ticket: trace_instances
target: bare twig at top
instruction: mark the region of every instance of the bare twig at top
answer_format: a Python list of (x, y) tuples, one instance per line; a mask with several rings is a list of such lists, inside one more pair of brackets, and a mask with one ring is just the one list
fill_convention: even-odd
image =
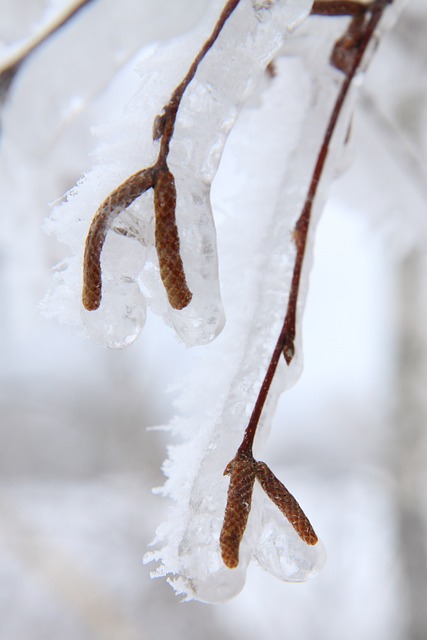
[(56, 33), (76, 16), (82, 9), (94, 0), (80, 0), (65, 11), (47, 30), (43, 31), (38, 35), (26, 46), (21, 50), (10, 60), (4, 66), (0, 65), (0, 104), (5, 101), (11, 85), (16, 75), (22, 66), (31, 55), (52, 36)]

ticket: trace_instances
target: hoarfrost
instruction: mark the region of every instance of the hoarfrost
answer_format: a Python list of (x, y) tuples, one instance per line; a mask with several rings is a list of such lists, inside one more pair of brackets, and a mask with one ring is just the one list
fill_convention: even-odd
[[(193, 295), (189, 306), (179, 311), (170, 307), (160, 279), (158, 259), (154, 247), (152, 193), (145, 193), (127, 209), (128, 214), (140, 221), (140, 235), (127, 240), (126, 215), (120, 223), (127, 255), (132, 257), (132, 267), (123, 273), (115, 251), (107, 248), (102, 252), (102, 268), (105, 292), (99, 311), (82, 314), (88, 331), (101, 345), (119, 347), (127, 346), (136, 338), (143, 326), (146, 303), (169, 324), (187, 345), (204, 344), (216, 337), (225, 324), (219, 289), (216, 235), (210, 200), (210, 186), (216, 172), (226, 138), (237, 117), (239, 110), (259, 83), (266, 65), (276, 56), (287, 34), (307, 15), (312, 3), (308, 0), (253, 5), (249, 0), (242, 0), (228, 20), (215, 45), (202, 62), (181, 103), (168, 157), (168, 164), (175, 177), (177, 192), (176, 216), (180, 239), (180, 249), (189, 288)], [(144, 73), (141, 89), (128, 106), (120, 120), (101, 127), (103, 137), (113, 141), (97, 150), (97, 165), (53, 212), (48, 228), (71, 246), (78, 259), (68, 261), (67, 268), (59, 273), (63, 288), (52, 295), (49, 307), (61, 315), (67, 297), (71, 315), (78, 323), (82, 253), (89, 222), (102, 201), (122, 181), (145, 166), (152, 166), (159, 144), (153, 141), (151, 132), (153, 123), (215, 25), (223, 3), (218, 0), (212, 6), (207, 18), (200, 28), (189, 36), (146, 53), (140, 66)]]

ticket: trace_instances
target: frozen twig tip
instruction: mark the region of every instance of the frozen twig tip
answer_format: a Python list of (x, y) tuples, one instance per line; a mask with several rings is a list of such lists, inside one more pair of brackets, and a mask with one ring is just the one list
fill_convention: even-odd
[(280, 510), (303, 541), (309, 545), (314, 545), (318, 542), (318, 538), (310, 522), (297, 501), (264, 462), (256, 461), (253, 456), (240, 452), (226, 467), (224, 475), (230, 475), (230, 483), (228, 491), (224, 520), (220, 536), (221, 555), (224, 563), (230, 569), (238, 567), (239, 561), (239, 550), (241, 541), (246, 528), (251, 506), (254, 484), (256, 478), (270, 499)]

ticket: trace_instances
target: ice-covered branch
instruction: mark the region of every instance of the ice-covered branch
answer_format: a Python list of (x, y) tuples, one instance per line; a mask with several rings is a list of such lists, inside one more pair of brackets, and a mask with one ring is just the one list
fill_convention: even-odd
[[(298, 374), (296, 340), (300, 344), (300, 330), (314, 226), (347, 133), (351, 109), (350, 92), (354, 79), (366, 61), (366, 52), (388, 3), (380, 0), (353, 14), (347, 32), (325, 52), (325, 65), (330, 57), (330, 80), (325, 73), (320, 80), (316, 77), (319, 52), (313, 53), (317, 60), (307, 58), (308, 69), (314, 69), (312, 102), (299, 104), (301, 119), (298, 123), (301, 147), (290, 145), (289, 155), (281, 158), (283, 173), (267, 164), (261, 173), (264, 201), (262, 206), (264, 231), (257, 244), (241, 252), (255, 262), (263, 254), (262, 275), (254, 279), (254, 322), (240, 318), (236, 328), (228, 327), (215, 345), (223, 355), (231, 345), (238, 363), (230, 377), (221, 370), (223, 385), (207, 383), (218, 365), (207, 356), (206, 370), (198, 368), (198, 390), (204, 384), (214, 391), (215, 402), (206, 402), (193, 419), (176, 418), (172, 427), (187, 438), (192, 427), (198, 430), (197, 439), (172, 450), (165, 470), (168, 478), (164, 491), (179, 503), (171, 520), (158, 529), (157, 550), (148, 557), (162, 561), (155, 575), (167, 575), (177, 591), (210, 602), (222, 601), (237, 593), (243, 585), (248, 563), (253, 556), (262, 567), (284, 580), (304, 580), (321, 566), (323, 559), (322, 549), (310, 523), (294, 498), (263, 462), (257, 462), (252, 453), (253, 447), (259, 452), (266, 437), (279, 393), (295, 381)], [(238, 452), (224, 468), (231, 481), (226, 498), (224, 484), (219, 483), (218, 474), (233, 447)], [(277, 124), (267, 106), (270, 95), (265, 94), (261, 111), (264, 117)], [(291, 530), (278, 516), (268, 498), (287, 517)], [(313, 166), (307, 166), (308, 141), (312, 142)], [(278, 60), (275, 84), (284, 83)], [(265, 195), (272, 190), (272, 174), (277, 177), (272, 201)], [(246, 420), (248, 424), (240, 446), (238, 433)], [(249, 129), (239, 135), (253, 140), (253, 132)], [(257, 141), (265, 130), (258, 119)], [(229, 224), (228, 233), (240, 238), (240, 234)], [(307, 69), (299, 68), (298, 87)], [(254, 224), (254, 218), (247, 212), (246, 224)], [(278, 312), (281, 302), (286, 310), (285, 318)], [(286, 268), (277, 256), (287, 256)], [(183, 469), (184, 460), (191, 460), (191, 467)], [(267, 316), (272, 321), (268, 331), (265, 326)], [(283, 277), (279, 285), (273, 275)], [(186, 391), (183, 407), (188, 408)], [(190, 378), (187, 388), (196, 382)], [(313, 117), (314, 106), (319, 119)], [(268, 496), (263, 495), (256, 481)], [(273, 302), (266, 290), (275, 297)]]
[[(164, 492), (178, 503), (169, 520), (161, 526), (150, 559), (160, 561), (155, 575), (166, 575), (179, 593), (210, 602), (224, 601), (242, 589), (248, 564), (254, 557), (262, 567), (284, 580), (303, 580), (317, 571), (323, 562), (322, 546), (298, 502), (260, 458), (280, 393), (295, 382), (301, 370), (301, 317), (306, 295), (315, 225), (347, 135), (355, 83), (388, 2), (316, 2), (314, 24), (301, 33), (302, 48), (286, 48), (287, 37), (311, 13), (312, 0), (217, 0), (204, 24), (184, 41), (156, 48), (144, 55), (142, 86), (120, 120), (101, 130), (107, 141), (98, 153), (98, 164), (54, 211), (51, 226), (76, 252), (62, 278), (89, 332), (103, 345), (120, 348), (131, 343), (143, 328), (146, 304), (165, 319), (187, 345), (204, 344), (192, 374), (184, 381), (177, 416), (170, 427), (187, 442), (171, 449)], [(320, 16), (330, 16), (332, 8), (349, 23), (345, 34), (317, 40)], [(222, 290), (229, 323), (225, 329), (219, 285), (216, 231), (212, 215), (211, 194), (215, 203)], [(220, 195), (221, 175), (226, 174), (231, 193)], [(83, 310), (80, 305), (81, 263), (84, 267)], [(211, 192), (210, 188), (221, 159), (221, 166)]]
[[(352, 15), (353, 17), (347, 30), (343, 37), (338, 40), (333, 48), (330, 61), (333, 66), (344, 73), (345, 77), (331, 114), (316, 162), (302, 213), (298, 219), (294, 231), (294, 236), (297, 252), (292, 280), (291, 292), (286, 314), (283, 332), (283, 352), (288, 365), (292, 360), (295, 352), (296, 318), (299, 288), (312, 210), (323, 171), (328, 157), (329, 147), (350, 88), (386, 6), (391, 4), (392, 0), (376, 0), (368, 5), (361, 5), (354, 7), (356, 3), (326, 2), (315, 3), (313, 9), (314, 14), (327, 15)], [(335, 4), (336, 14), (332, 13)], [(332, 7), (327, 12), (328, 4)]]

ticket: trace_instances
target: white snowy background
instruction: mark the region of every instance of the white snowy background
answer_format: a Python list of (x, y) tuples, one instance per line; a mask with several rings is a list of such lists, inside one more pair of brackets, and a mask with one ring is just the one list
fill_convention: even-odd
[[(0, 421), (0, 636), (6, 640), (216, 638), (254, 638), (418, 640), (427, 636), (426, 483), (426, 273), (427, 52), (424, 41), (427, 18), (425, 0), (409, 0), (395, 29), (386, 36), (370, 69), (355, 113), (347, 171), (336, 181), (319, 225), (304, 324), (304, 373), (299, 383), (282, 397), (264, 458), (293, 487), (328, 550), (328, 563), (310, 583), (283, 584), (253, 565), (242, 593), (226, 605), (182, 604), (163, 580), (152, 580), (142, 558), (169, 506), (150, 489), (163, 483), (161, 468), (170, 436), (146, 427), (167, 423), (173, 413), (173, 387), (187, 368), (188, 352), (156, 317), (149, 315), (143, 334), (128, 351), (107, 351), (53, 320), (40, 319), (39, 303), (52, 284), (51, 269), (68, 251), (42, 229), (51, 207), (93, 164), (90, 154), (96, 143), (90, 130), (126, 104), (138, 87), (133, 70), (141, 47), (189, 30), (204, 16), (207, 0), (94, 1), (26, 61), (13, 82), (1, 115), (0, 162)], [(5, 63), (16, 43), (24, 42), (68, 2), (0, 0), (0, 64)]]

